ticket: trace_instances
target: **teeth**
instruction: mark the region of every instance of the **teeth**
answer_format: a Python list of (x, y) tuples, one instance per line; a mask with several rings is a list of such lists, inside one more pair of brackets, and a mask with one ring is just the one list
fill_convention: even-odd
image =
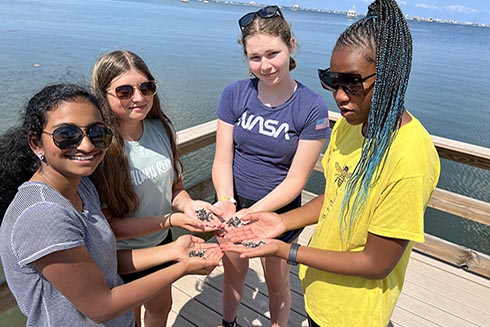
[(94, 156), (92, 155), (90, 156), (68, 156), (69, 159), (73, 160), (77, 160), (81, 161), (86, 160), (92, 160)]

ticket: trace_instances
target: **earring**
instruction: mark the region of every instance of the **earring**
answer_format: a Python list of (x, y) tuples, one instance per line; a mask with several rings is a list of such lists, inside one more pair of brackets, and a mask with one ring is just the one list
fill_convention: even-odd
[(43, 153), (42, 152), (38, 152), (38, 153), (37, 155), (40, 161), (44, 161), (45, 159), (45, 157)]

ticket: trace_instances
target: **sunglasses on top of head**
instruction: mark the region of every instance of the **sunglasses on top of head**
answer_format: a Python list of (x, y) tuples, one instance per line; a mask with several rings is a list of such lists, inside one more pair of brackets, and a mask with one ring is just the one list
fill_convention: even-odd
[[(119, 86), (114, 89), (115, 95), (118, 99), (123, 100), (128, 100), (133, 98), (136, 87), (143, 96), (154, 96), (157, 91), (156, 84), (157, 86), (157, 81), (153, 80), (149, 81), (134, 85), (123, 85)], [(108, 94), (114, 95), (112, 94), (108, 92)]]
[(52, 137), (54, 143), (59, 149), (64, 150), (78, 147), (81, 143), (84, 137), (87, 136), (94, 146), (100, 149), (108, 148), (111, 143), (113, 135), (112, 131), (103, 123), (94, 123), (82, 129), (81, 127), (71, 124), (66, 124), (56, 128), (52, 133), (47, 132), (43, 130), (42, 133), (49, 135)]
[[(322, 70), (323, 69), (318, 69), (319, 78), (321, 82), (322, 87), (327, 90), (332, 92), (337, 91), (340, 86), (347, 95), (354, 95), (352, 96), (364, 95), (367, 93), (363, 86), (363, 82), (372, 77), (376, 75), (376, 72), (363, 78), (360, 74), (350, 73), (345, 73), (331, 72), (329, 68)], [(367, 89), (369, 90), (374, 84), (374, 83)]]
[(246, 14), (240, 18), (238, 22), (241, 30), (243, 31), (254, 19), (258, 16), (262, 18), (271, 18), (277, 16), (284, 18), (284, 17), (279, 7), (275, 5), (271, 5), (273, 6), (267, 6), (255, 12), (251, 12)]

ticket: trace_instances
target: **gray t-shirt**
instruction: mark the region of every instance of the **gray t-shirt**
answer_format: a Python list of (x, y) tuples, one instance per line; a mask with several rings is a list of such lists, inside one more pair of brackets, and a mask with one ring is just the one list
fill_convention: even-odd
[(84, 204), (83, 212), (78, 212), (65, 197), (49, 186), (38, 182), (27, 182), (20, 186), (18, 192), (5, 214), (0, 230), (0, 254), (7, 282), (11, 291), (16, 299), (20, 309), (27, 317), (27, 326), (134, 326), (134, 316), (132, 310), (108, 322), (97, 324), (78, 311), (31, 263), (51, 253), (62, 250), (85, 246), (93, 259), (99, 267), (109, 288), (124, 284), (117, 272), (116, 241), (112, 231), (100, 209), (98, 195), (94, 186), (88, 178), (82, 177), (78, 192)]
[[(166, 131), (162, 123), (156, 119), (143, 119), (143, 134), (139, 141), (131, 141), (125, 140), (125, 151), (128, 157), (131, 181), (135, 191), (139, 199), (139, 208), (126, 216), (130, 217), (142, 217), (160, 215), (171, 212), (172, 190), (173, 183), (176, 178), (173, 167), (173, 158), (171, 144)], [(129, 239), (118, 240), (118, 249), (133, 249), (146, 248), (158, 245), (166, 238), (168, 231), (164, 230), (158, 232)]]

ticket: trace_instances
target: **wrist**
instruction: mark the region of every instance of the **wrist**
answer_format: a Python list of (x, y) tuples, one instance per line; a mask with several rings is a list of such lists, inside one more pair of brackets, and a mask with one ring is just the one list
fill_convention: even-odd
[(237, 201), (231, 196), (220, 196), (216, 199), (219, 201), (217, 202), (228, 201), (232, 203), (236, 206), (237, 205)]
[(177, 213), (180, 213), (177, 211), (173, 211), (169, 213), (165, 215), (164, 214), (164, 219), (160, 224), (161, 229), (169, 229), (176, 226), (175, 223), (175, 218), (173, 222), (172, 221), (172, 216)]
[(298, 243), (291, 243), (287, 260), (287, 263), (291, 265), (296, 265), (298, 264), (297, 259), (298, 250), (300, 246), (300, 244)]

